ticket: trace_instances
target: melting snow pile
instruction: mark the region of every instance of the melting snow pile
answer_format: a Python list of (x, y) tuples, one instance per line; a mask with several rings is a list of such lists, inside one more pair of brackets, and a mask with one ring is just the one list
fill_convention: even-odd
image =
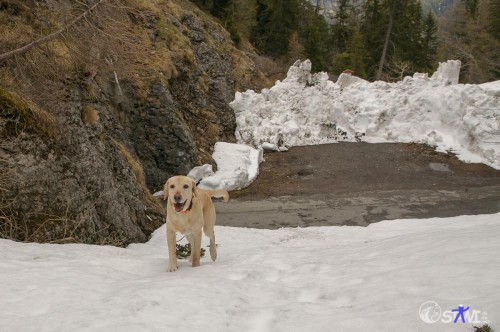
[(214, 152), (212, 156), (216, 162), (218, 167), (218, 172), (214, 173), (211, 165), (205, 165), (196, 167), (191, 170), (188, 175), (192, 177), (199, 183), (197, 186), (203, 189), (225, 189), (229, 191), (242, 189), (252, 183), (258, 175), (259, 165), (263, 158), (262, 153), (262, 149), (255, 149), (246, 145), (221, 142), (217, 142), (214, 148)]
[(413, 142), (424, 143), (434, 146), (440, 151), (453, 151), (462, 160), (470, 162), (482, 162), (500, 170), (500, 83), (494, 82), (482, 85), (458, 84), (460, 61), (441, 63), (437, 71), (430, 77), (426, 74), (417, 73), (396, 83), (376, 82), (371, 83), (347, 74), (342, 74), (336, 84), (329, 81), (326, 73), (311, 74), (311, 63), (307, 60), (303, 62), (297, 61), (289, 70), (285, 80), (276, 82), (275, 86), (257, 93), (251, 90), (236, 94), (235, 99), (230, 105), (235, 111), (237, 123), (236, 135), (240, 143), (277, 150), (298, 145), (310, 145), (343, 141), (363, 141), (372, 143), (387, 142)]

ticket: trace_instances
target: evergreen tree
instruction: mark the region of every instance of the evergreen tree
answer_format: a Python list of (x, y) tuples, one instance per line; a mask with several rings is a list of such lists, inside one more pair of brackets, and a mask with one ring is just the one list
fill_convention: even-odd
[(366, 65), (366, 73), (368, 78), (374, 78), (378, 65), (382, 51), (386, 29), (386, 14), (383, 10), (380, 0), (368, 0), (365, 6), (364, 13), (360, 29), (362, 35), (364, 40), (365, 49), (367, 50)]
[(267, 43), (267, 33), (266, 29), (269, 25), (270, 19), (270, 10), (268, 6), (268, 1), (264, 0), (256, 0), (256, 23), (253, 29), (252, 28), (251, 39), (252, 43), (256, 46), (257, 49), (262, 49)]
[(477, 18), (478, 11), (479, 7), (479, 0), (461, 0), (464, 2), (466, 11), (475, 19)]
[(332, 26), (332, 31), (333, 47), (337, 53), (341, 53), (346, 51), (347, 45), (351, 32), (349, 12), (349, 0), (339, 0), (338, 9), (334, 17), (335, 22)]
[(378, 67), (376, 76), (376, 80), (380, 79), (386, 62), (387, 50), (389, 43), (391, 39), (391, 34), (393, 33), (394, 19), (397, 2), (396, 0), (391, 0), (391, 2), (386, 2), (390, 4), (389, 19), (388, 27), (387, 27), (384, 40), (384, 44), (383, 48), (382, 53)]
[[(367, 0), (361, 31), (365, 37), (365, 47), (368, 52), (367, 63), (367, 71), (368, 77), (373, 78), (377, 69), (377, 77), (387, 70), (397, 72), (397, 78), (404, 74), (408, 74), (415, 70), (428, 70), (428, 64), (425, 45), (425, 35), (420, 1), (416, 0), (395, 1), (391, 0)], [(390, 80), (390, 76), (384, 75)], [(431, 42), (429, 46), (433, 46)]]
[(211, 10), (210, 9), (211, 14), (219, 18), (226, 19), (227, 19), (227, 15), (229, 10), (229, 7), (232, 6), (232, 0), (212, 0), (213, 4)]
[[(237, 5), (239, 5), (242, 0), (193, 0), (200, 8), (210, 13), (219, 19), (226, 29), (230, 32), (232, 40), (238, 45), (241, 39), (241, 32), (236, 20), (237, 11)], [(249, 1), (249, 3), (253, 3), (253, 1)], [(254, 19), (252, 16), (252, 20)]]
[(256, 23), (255, 21), (256, 17), (256, 0), (232, 0), (231, 6), (229, 8), (229, 19), (231, 20), (232, 24), (239, 34), (247, 39), (249, 39), (252, 30)]
[(209, 11), (212, 9), (213, 5), (213, 1), (211, 0), (192, 0), (192, 2), (198, 5), (201, 9)]
[(304, 55), (312, 61), (313, 69), (315, 71), (323, 71), (328, 70), (330, 50), (328, 41), (330, 37), (329, 32), (329, 27), (324, 16), (320, 14), (318, 6), (314, 7), (307, 1), (300, 2), (300, 9), (301, 15), (299, 21), (299, 34), (301, 43), (304, 48)]
[(422, 20), (422, 8), (419, 0), (407, 0), (405, 1), (398, 1), (396, 8), (394, 30), (393, 38), (392, 40), (396, 47), (393, 55), (395, 55), (404, 61), (408, 61), (414, 65), (414, 70), (420, 70), (419, 61), (423, 55), (422, 34), (423, 29)]
[(355, 27), (352, 31), (351, 37), (348, 42), (347, 47), (347, 51), (350, 57), (350, 69), (353, 70), (354, 74), (359, 77), (366, 78), (366, 60), (368, 53), (364, 47), (363, 38), (359, 27), (355, 25)]
[(257, 0), (257, 22), (252, 34), (252, 40), (259, 50), (271, 56), (282, 56), (288, 53), (290, 38), (293, 32), (297, 28), (298, 12), (298, 0)]
[(429, 11), (423, 22), (423, 26), (422, 47), (423, 47), (422, 54), (423, 55), (419, 63), (419, 67), (427, 71), (431, 71), (435, 69), (437, 53), (437, 35), (438, 27), (435, 18), (431, 11)]
[(366, 79), (366, 60), (368, 56), (368, 52), (364, 49), (364, 40), (359, 27), (355, 26), (352, 30), (351, 36), (347, 43), (346, 51), (344, 52), (335, 54), (333, 58), (332, 71), (337, 74), (339, 74), (345, 70), (348, 69), (352, 70), (355, 75)]
[(302, 44), (300, 40), (299, 33), (298, 31), (295, 31), (292, 35), (290, 39), (288, 58), (288, 62), (291, 63), (299, 59), (306, 59), (307, 57), (305, 54), (304, 50), (304, 46)]
[(490, 0), (489, 4), (488, 13), (488, 29), (492, 36), (498, 40), (500, 41), (500, 0)]

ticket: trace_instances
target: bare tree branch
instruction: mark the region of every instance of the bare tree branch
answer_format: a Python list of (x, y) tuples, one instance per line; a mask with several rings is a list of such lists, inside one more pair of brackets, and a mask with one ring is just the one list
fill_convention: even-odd
[(98, 6), (107, 0), (100, 0), (97, 2), (87, 10), (64, 26), (60, 29), (48, 35), (44, 36), (29, 43), (21, 47), (11, 51), (1, 54), (0, 55), (0, 61), (4, 60), (16, 55), (24, 53), (36, 46), (45, 43), (54, 39), (69, 29), (77, 23), (84, 18), (90, 13)]

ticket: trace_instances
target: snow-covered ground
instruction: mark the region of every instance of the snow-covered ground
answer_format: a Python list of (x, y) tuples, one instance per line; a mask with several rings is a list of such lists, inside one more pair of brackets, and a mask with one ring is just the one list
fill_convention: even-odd
[(376, 82), (371, 83), (343, 73), (337, 83), (330, 81), (325, 73), (310, 75), (311, 63), (307, 60), (303, 62), (296, 62), (290, 69), (287, 76), (282, 82), (278, 81), (271, 89), (264, 89), (260, 94), (250, 90), (242, 93), (236, 93), (235, 100), (230, 104), (236, 113), (237, 127), (236, 134), (239, 142), (259, 147), (286, 147), (300, 145), (310, 145), (342, 141), (389, 142), (418, 142), (435, 146), (440, 151), (452, 151), (466, 162), (482, 162), (500, 170), (500, 81), (480, 85), (458, 84), (459, 61), (450, 61), (440, 64), (439, 70), (431, 76), (417, 73), (396, 83)]
[[(494, 330), (500, 328), (499, 308), (500, 304), (500, 214), (437, 219), (385, 221), (365, 227), (323, 227), (270, 230), (216, 227), (218, 262), (203, 257), (201, 267), (193, 268), (183, 259), (177, 272), (167, 274), (167, 252), (164, 226), (157, 231), (148, 243), (131, 245), (125, 249), (121, 248), (71, 244), (29, 244), (0, 239), (0, 319), (2, 331), (124, 331), (366, 331), (472, 331), (472, 325), (480, 325), (487, 320)], [(468, 324), (447, 322), (460, 303), (469, 308)], [(435, 306), (421, 305), (431, 300), (440, 305), (441, 315), (434, 314)], [(418, 312), (427, 320), (439, 320), (431, 325), (423, 321)]]

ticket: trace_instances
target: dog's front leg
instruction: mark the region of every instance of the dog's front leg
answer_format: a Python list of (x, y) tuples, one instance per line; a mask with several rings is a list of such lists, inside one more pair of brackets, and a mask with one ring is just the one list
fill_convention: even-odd
[(193, 234), (186, 234), (186, 238), (187, 238), (190, 245), (190, 255), (188, 259), (188, 260), (191, 264), (193, 261), (194, 243), (194, 238)]
[(177, 270), (177, 266), (176, 247), (176, 232), (169, 229), (167, 229), (167, 241), (168, 245), (169, 261), (167, 272), (172, 272)]
[(192, 259), (192, 267), (195, 267), (200, 266), (201, 245), (202, 236), (202, 232), (200, 228), (199, 231), (194, 232), (193, 236), (194, 240), (194, 247), (190, 248), (192, 249), (191, 255)]

